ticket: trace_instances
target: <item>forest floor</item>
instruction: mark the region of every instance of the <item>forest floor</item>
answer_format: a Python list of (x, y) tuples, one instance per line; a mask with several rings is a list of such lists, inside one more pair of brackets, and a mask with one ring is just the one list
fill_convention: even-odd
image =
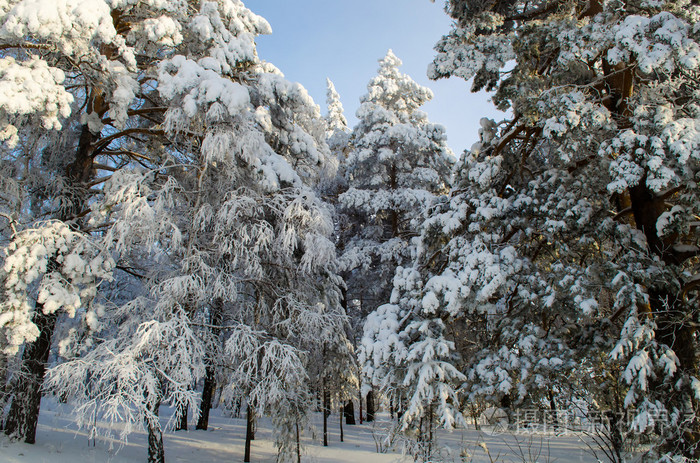
[[(5, 436), (0, 437), (0, 463), (64, 463), (105, 462), (120, 463), (146, 461), (146, 436), (144, 432), (134, 432), (129, 436), (128, 443), (122, 445), (115, 440), (98, 438), (94, 444), (85, 431), (78, 431), (72, 419), (70, 407), (45, 398), (42, 407), (36, 445), (9, 441)], [(438, 433), (439, 455), (432, 461), (468, 463), (571, 462), (593, 463), (597, 461), (587, 446), (581, 435), (571, 434), (564, 435), (497, 433), (466, 429)], [(344, 426), (344, 443), (339, 440), (339, 417), (334, 413), (329, 419), (329, 447), (322, 447), (322, 429), (320, 413), (312, 416), (312, 426), (304, 431), (302, 461), (306, 463), (410, 463), (412, 459), (401, 455), (401, 443), (397, 442), (387, 453), (378, 453), (378, 446), (386, 437), (390, 424), (388, 415), (380, 414), (377, 422)], [(209, 430), (171, 431), (164, 434), (166, 462), (242, 462), (246, 420), (226, 416), (216, 408), (212, 413)], [(252, 462), (275, 463), (276, 451), (270, 422), (262, 418), (258, 424), (256, 438), (252, 446)], [(161, 414), (166, 416), (171, 411), (162, 406)]]

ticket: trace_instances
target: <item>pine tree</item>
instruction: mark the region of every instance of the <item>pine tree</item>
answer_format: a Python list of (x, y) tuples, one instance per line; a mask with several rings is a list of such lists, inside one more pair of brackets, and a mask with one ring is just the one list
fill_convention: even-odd
[(348, 148), (349, 134), (348, 122), (344, 114), (344, 109), (339, 96), (332, 81), (327, 78), (327, 113), (325, 120), (327, 125), (326, 134), (328, 144), (332, 152), (336, 153), (336, 156), (345, 156)]
[(473, 80), (473, 89), (495, 90), (494, 103), (514, 115), (503, 122), (483, 121), (481, 139), (461, 161), (452, 194), (423, 225), (417, 263), (408, 278), (397, 281), (394, 331), (404, 345), (378, 344), (378, 351), (402, 361), (401, 352), (415, 346), (409, 325), (429, 322), (440, 329), (431, 338), (440, 339), (450, 326), (470, 335), (476, 346), (459, 346), (459, 336), (450, 335), (440, 357), (449, 359), (467, 379), (443, 377), (435, 384), (453, 391), (460, 386), (470, 399), (483, 398), (507, 408), (545, 397), (550, 388), (568, 384), (568, 373), (595, 363), (600, 356), (610, 355), (617, 360), (604, 366), (612, 377), (619, 376), (626, 383), (625, 408), (636, 410), (630, 427), (636, 432), (657, 436), (652, 454), (661, 461), (695, 461), (699, 454), (697, 339), (693, 333), (698, 315), (695, 290), (698, 249), (694, 223), (697, 206), (697, 95), (693, 90), (700, 64), (697, 29), (698, 7), (690, 2), (606, 1), (588, 2), (448, 2), (448, 12), (456, 21), (453, 30), (437, 44), (438, 54), (429, 72), (433, 79), (453, 75)]
[(450, 183), (450, 170), (453, 160), (452, 154), (447, 145), (443, 126), (428, 122), (427, 115), (418, 109), (432, 98), (432, 92), (398, 71), (401, 62), (390, 50), (380, 62), (379, 74), (368, 83), (368, 93), (361, 98), (362, 103), (357, 112), (359, 121), (350, 138), (351, 151), (341, 168), (344, 172), (348, 189), (338, 197), (342, 213), (340, 237), (344, 277), (348, 287), (346, 297), (347, 301), (358, 301), (348, 309), (355, 324), (354, 331), (359, 334), (366, 316), (381, 304), (389, 300), (392, 280), (397, 268), (411, 261), (411, 240), (415, 235), (413, 222), (437, 195), (446, 193)]
[(389, 298), (392, 280), (396, 267), (410, 261), (410, 241), (414, 234), (410, 223), (434, 197), (447, 191), (453, 155), (446, 144), (443, 127), (429, 122), (426, 115), (418, 109), (432, 97), (432, 92), (398, 71), (401, 62), (390, 50), (380, 62), (379, 74), (368, 83), (368, 90), (357, 113), (359, 121), (352, 133), (350, 143), (352, 149), (344, 166), (348, 190), (339, 196), (339, 201), (349, 220), (341, 234), (345, 242), (341, 259), (348, 284), (348, 299), (362, 300), (362, 310), (367, 314)]
[[(77, 401), (80, 421), (86, 423), (100, 412), (125, 423), (123, 435), (145, 424), (149, 432), (149, 460), (164, 460), (157, 405), (165, 401), (180, 410), (193, 409), (197, 399), (191, 387), (216, 360), (206, 356), (206, 341), (235, 328), (259, 334), (257, 354), (247, 358), (235, 342), (220, 348), (238, 373), (250, 358), (261, 360), (256, 367), (280, 387), (264, 388), (261, 381), (230, 383), (230, 388), (251, 393), (249, 404), (260, 412), (272, 413), (280, 431), (281, 457), (290, 452), (290, 434), (308, 408), (307, 351), (329, 339), (304, 337), (305, 331), (342, 325), (330, 212), (311, 188), (325, 175), (332, 175), (335, 164), (325, 142), (325, 125), (316, 106), (302, 86), (289, 82), (275, 67), (257, 59), (254, 35), (269, 32), (269, 25), (236, 0), (197, 5), (152, 3), (114, 5), (101, 2), (62, 12), (81, 28), (64, 28), (51, 13), (40, 19), (55, 27), (34, 30), (33, 10), (20, 2), (1, 16), (8, 49), (54, 50), (49, 63), (18, 52), (18, 59), (4, 58), (11, 72), (3, 74), (3, 83), (27, 76), (46, 80), (46, 101), (33, 100), (22, 92), (2, 104), (7, 158), (23, 156), (31, 167), (42, 155), (30, 143), (35, 120), (46, 125), (44, 159), (57, 142), (74, 143), (81, 160), (82, 184), (69, 184), (57, 174), (69, 160), (31, 177), (37, 185), (55, 185), (59, 223), (17, 233), (8, 250), (3, 281), (7, 298), (2, 307), (7, 351), (12, 353), (38, 337), (42, 347), (42, 370), (33, 384), (37, 403), (29, 420), (36, 424), (39, 394), (53, 331), (39, 335), (42, 317), (62, 308), (87, 320), (87, 326), (74, 348), (63, 350), (70, 360), (50, 370), (48, 388)], [(89, 306), (100, 280), (114, 278), (117, 285), (136, 278), (132, 299), (106, 310)], [(26, 438), (24, 411), (15, 406), (17, 394), (5, 428)], [(68, 122), (83, 121), (76, 135), (60, 125), (56, 107)], [(63, 198), (80, 186), (80, 207)], [(107, 178), (91, 181), (96, 167), (114, 172)], [(36, 210), (53, 207), (47, 199), (31, 197)], [(76, 58), (90, 55), (97, 68)], [(248, 387), (258, 386), (256, 396)]]
[[(0, 39), (3, 50), (0, 79), (3, 90), (0, 105), (0, 127), (3, 160), (2, 183), (9, 186), (4, 204), (13, 227), (2, 276), (4, 296), (1, 310), (5, 352), (11, 355), (21, 350), (21, 368), (13, 380), (5, 432), (34, 443), (43, 378), (59, 313), (92, 317), (100, 311), (90, 306), (100, 279), (112, 279), (112, 257), (94, 238), (100, 233), (90, 225), (90, 208), (105, 179), (136, 164), (153, 166), (164, 146), (163, 131), (157, 127), (164, 112), (153, 89), (153, 72), (159, 50), (166, 54), (182, 43), (179, 25), (172, 17), (187, 15), (186, 6), (165, 7), (161, 4), (118, 5), (113, 8), (102, 2), (44, 4), (24, 1), (7, 2), (0, 14)], [(31, 243), (33, 258), (20, 257)], [(146, 152), (143, 139), (153, 147)], [(23, 286), (15, 283), (23, 273)]]

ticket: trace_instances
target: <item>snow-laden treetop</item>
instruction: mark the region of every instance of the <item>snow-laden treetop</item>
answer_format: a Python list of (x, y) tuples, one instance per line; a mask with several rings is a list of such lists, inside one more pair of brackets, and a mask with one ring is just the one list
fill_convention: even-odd
[(347, 119), (344, 115), (344, 109), (339, 96), (332, 81), (327, 77), (327, 102), (328, 114), (326, 118), (329, 132), (342, 131), (347, 131), (348, 129)]
[[(66, 77), (73, 79), (77, 71), (99, 82), (111, 107), (109, 114), (118, 128), (126, 122), (126, 109), (134, 100), (139, 84), (133, 72), (145, 71), (152, 62), (148, 57), (171, 55), (171, 50), (179, 48), (199, 57), (197, 70), (191, 67), (184, 78), (170, 83), (180, 89), (191, 87), (206, 69), (228, 75), (241, 63), (257, 61), (254, 36), (271, 32), (269, 23), (249, 10), (239, 0), (222, 0), (218, 2), (202, 2), (197, 11), (189, 2), (179, 1), (31, 0), (5, 0), (0, 5), (0, 39), (6, 52), (0, 60), (0, 85), (7, 88), (0, 96), (0, 139), (17, 143), (17, 128), (14, 123), (19, 118), (40, 118), (46, 129), (61, 129), (61, 118), (68, 117), (74, 97), (64, 84)], [(223, 99), (224, 95), (208, 84), (206, 91), (202, 90), (209, 100)], [(27, 51), (26, 55), (13, 57), (14, 49)], [(65, 61), (59, 64), (55, 59), (62, 56)]]
[(402, 61), (394, 54), (392, 50), (388, 50), (386, 56), (379, 61), (380, 65), (377, 76), (371, 79), (368, 85), (368, 93), (360, 98), (362, 103), (369, 102), (392, 108), (397, 113), (411, 113), (432, 99), (433, 95), (431, 90), (418, 84), (408, 75), (399, 72), (398, 67), (402, 65)]

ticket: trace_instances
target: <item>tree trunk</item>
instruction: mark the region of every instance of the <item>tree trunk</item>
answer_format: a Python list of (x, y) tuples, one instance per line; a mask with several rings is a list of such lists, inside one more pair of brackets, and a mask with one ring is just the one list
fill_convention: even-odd
[(346, 420), (346, 424), (349, 425), (355, 425), (354, 406), (354, 404), (352, 400), (348, 400), (344, 408), (344, 415)]
[(340, 404), (339, 410), (339, 414), (340, 434), (340, 442), (344, 442), (343, 417), (344, 419), (344, 407)]
[(367, 402), (366, 421), (369, 422), (373, 422), (375, 419), (375, 403), (373, 390), (371, 389), (368, 393), (366, 398)]
[(250, 405), (247, 405), (246, 418), (246, 435), (244, 455), (244, 462), (250, 462), (251, 454), (251, 443), (254, 438), (253, 422), (254, 418), (253, 415), (253, 411)]
[[(690, 377), (697, 377), (699, 372), (698, 358), (696, 349), (697, 343), (694, 330), (687, 321), (694, 310), (684, 299), (679, 289), (670, 284), (648, 288), (649, 300), (648, 306), (639, 308), (640, 317), (652, 318), (656, 325), (655, 334), (657, 341), (670, 347), (678, 358), (679, 372)], [(669, 266), (680, 266), (688, 257), (674, 249), (676, 236), (659, 237), (656, 226), (659, 217), (668, 209), (665, 200), (648, 189), (645, 176), (641, 179), (639, 184), (629, 190), (631, 205), (636, 227), (644, 233), (649, 250)], [(669, 412), (675, 409), (681, 414), (690, 417), (684, 422), (682, 433), (674, 433), (671, 438), (661, 446), (664, 451), (679, 453), (692, 460), (700, 459), (700, 419), (696, 413), (700, 407), (688, 380), (679, 394), (669, 394), (667, 385), (658, 381), (651, 383), (651, 390), (662, 397)], [(680, 281), (677, 287), (682, 288), (684, 282)]]
[(5, 434), (23, 439), (27, 444), (34, 444), (36, 439), (36, 432), (40, 407), (41, 393), (47, 363), (51, 347), (51, 341), (57, 318), (57, 313), (44, 314), (41, 304), (37, 304), (32, 321), (39, 328), (39, 336), (34, 342), (27, 344), (23, 353), (19, 376), (13, 383), (13, 395), (12, 402), (4, 428)]
[(395, 407), (396, 418), (399, 422), (403, 417), (405, 412), (405, 401), (403, 397), (398, 397), (400, 398), (396, 398)]
[(478, 419), (478, 410), (476, 406), (472, 404), (470, 404), (471, 416), (472, 414), (473, 421), (475, 428), (475, 430), (480, 431), (480, 427)]
[[(205, 360), (206, 363), (204, 384), (202, 392), (202, 398), (200, 404), (200, 411), (196, 429), (207, 430), (210, 411), (212, 407), (216, 388), (216, 369), (214, 365), (214, 360), (208, 351)], [(217, 327), (221, 325), (223, 318), (223, 302), (218, 297), (210, 309), (209, 321), (211, 325)]]
[(509, 395), (505, 394), (500, 401), (500, 405), (503, 410), (506, 414), (509, 430), (510, 428), (510, 424), (514, 422), (512, 414), (512, 401)]
[[(7, 383), (8, 366), (7, 357), (3, 355), (0, 355), (0, 410), (4, 410), (8, 402), (9, 386)], [(3, 413), (0, 411), (0, 429), (3, 429), (2, 424)]]
[(328, 445), (328, 418), (331, 414), (330, 403), (330, 392), (324, 383), (323, 394), (323, 445), (327, 447)]
[(358, 396), (359, 400), (359, 423), (362, 424), (363, 424), (363, 398), (361, 392), (361, 385), (360, 383), (360, 388)]
[[(623, 452), (623, 440), (620, 428), (621, 427), (620, 418), (621, 411), (617, 410), (608, 410), (604, 412), (607, 419), (607, 423), (609, 427), (608, 431), (609, 433), (608, 438), (610, 447), (609, 451), (612, 451), (613, 456), (612, 460), (615, 462), (623, 462), (624, 460), (622, 456)], [(601, 430), (601, 434), (606, 431)]]
[[(161, 426), (155, 419), (154, 421), (148, 420), (147, 424), (148, 430), (148, 463), (165, 463), (164, 448)], [(154, 407), (148, 406), (149, 410), (157, 417), (159, 412), (159, 408), (160, 402), (156, 402), (153, 406)]]
[(428, 438), (427, 457), (430, 458), (432, 457), (432, 446), (434, 437), (433, 434), (433, 416), (434, 412), (432, 403), (429, 407), (428, 424), (427, 422), (428, 428)]
[(550, 389), (548, 392), (548, 397), (550, 404), (550, 409), (552, 412), (552, 422), (554, 430), (557, 431), (559, 430), (559, 424), (558, 420), (556, 404), (554, 396), (554, 394)]
[[(699, 369), (696, 347), (695, 329), (688, 324), (694, 310), (683, 299), (682, 289), (685, 282), (679, 280), (677, 286), (669, 282), (662, 287), (656, 286), (647, 289), (649, 296), (649, 306), (640, 308), (640, 316), (650, 318), (656, 323), (655, 336), (659, 343), (665, 344), (674, 350), (679, 362), (679, 373), (697, 378)], [(669, 207), (664, 197), (648, 189), (645, 172), (638, 184), (627, 189), (636, 228), (644, 233), (650, 253), (657, 255), (666, 265), (679, 266), (691, 257), (674, 248), (679, 238), (674, 234), (660, 237), (656, 227), (659, 218)], [(700, 419), (698, 415), (699, 405), (689, 381), (685, 381), (679, 394), (670, 394), (668, 385), (658, 382), (649, 389), (660, 396), (670, 413), (674, 409), (682, 415), (689, 416), (681, 432), (674, 433), (671, 438), (661, 446), (663, 451), (680, 454), (692, 460), (700, 460)], [(611, 97), (606, 106), (623, 130), (632, 126), (629, 102), (634, 93), (638, 77), (633, 63), (619, 63), (612, 65), (603, 58), (603, 69)], [(600, 0), (585, 13), (591, 15), (603, 9)]]
[(196, 427), (199, 430), (207, 430), (208, 428), (209, 415), (212, 407), (213, 397), (215, 389), (215, 369), (211, 366), (206, 366), (206, 372), (200, 405), (200, 409), (198, 421)]
[(300, 433), (299, 426), (298, 422), (295, 423), (296, 435), (296, 447), (297, 459), (297, 463), (301, 463), (301, 459), (300, 438)]

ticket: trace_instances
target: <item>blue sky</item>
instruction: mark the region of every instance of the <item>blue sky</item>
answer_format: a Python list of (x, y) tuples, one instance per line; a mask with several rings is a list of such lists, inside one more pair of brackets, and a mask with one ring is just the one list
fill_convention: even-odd
[(448, 143), (457, 156), (478, 139), (479, 118), (486, 116), (500, 120), (504, 115), (494, 109), (485, 93), (473, 94), (469, 92), (470, 84), (458, 78), (430, 81), (426, 76), (426, 70), (434, 55), (433, 46), (450, 29), (451, 19), (444, 13), (442, 0), (432, 3), (428, 0), (243, 0), (248, 8), (267, 19), (273, 30), (272, 35), (259, 37), (257, 41), (260, 57), (278, 67), (290, 80), (300, 82), (310, 93), (325, 115), (326, 76), (333, 81), (339, 93), (351, 126), (356, 122), (355, 113), (368, 82), (377, 72), (379, 59), (390, 49), (404, 62), (401, 71), (408, 74), (416, 81), (431, 88), (436, 96), (423, 108), (432, 122), (443, 124), (447, 128)]

